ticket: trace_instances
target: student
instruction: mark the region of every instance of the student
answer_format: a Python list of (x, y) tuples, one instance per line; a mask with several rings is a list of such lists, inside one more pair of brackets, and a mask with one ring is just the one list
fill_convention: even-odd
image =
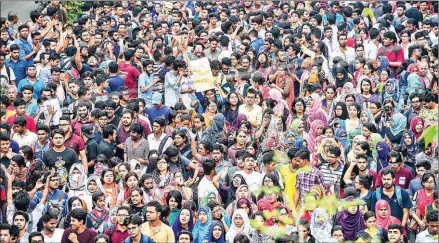
[(87, 228), (85, 224), (86, 223), (87, 213), (84, 209), (80, 208), (75, 208), (70, 212), (71, 220), (71, 227), (65, 230), (63, 234), (61, 242), (70, 243), (94, 243), (95, 237), (98, 233), (93, 229)]

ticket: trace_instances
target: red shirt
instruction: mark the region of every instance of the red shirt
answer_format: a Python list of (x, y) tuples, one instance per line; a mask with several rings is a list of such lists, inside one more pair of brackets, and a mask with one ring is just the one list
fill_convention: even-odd
[[(34, 133), (36, 133), (36, 126), (34, 121), (33, 118), (25, 114), (24, 117), (26, 121), (26, 128), (30, 131)], [(7, 123), (12, 126), (14, 125), (14, 120), (17, 115), (14, 115), (9, 117), (8, 116)]]
[[(408, 189), (410, 182), (414, 179), (412, 174), (411, 171), (403, 167), (401, 167), (395, 174), (394, 184), (404, 189)], [(375, 187), (378, 188), (382, 186), (382, 182), (381, 178), (382, 172), (385, 168), (381, 169), (383, 170), (380, 170), (375, 181)]]
[(73, 120), (72, 119), (71, 125), (72, 129), (72, 133), (78, 135), (76, 136), (80, 136), (81, 128), (81, 126), (85, 124), (89, 124), (93, 125), (93, 122), (90, 117), (84, 122), (83, 122), (79, 117)]
[(129, 92), (130, 96), (128, 97), (133, 98), (137, 98), (137, 82), (140, 75), (140, 72), (134, 67), (130, 64), (124, 63), (119, 63), (119, 70), (126, 73), (126, 76), (124, 80), (124, 84), (127, 88)]
[[(110, 238), (110, 242), (115, 243), (121, 243), (130, 236), (127, 230), (123, 231), (125, 232), (120, 231), (116, 225), (112, 225), (106, 229), (104, 233), (106, 235)], [(111, 235), (110, 234), (110, 228), (111, 230), (114, 226), (114, 229)]]
[[(404, 51), (401, 47), (397, 45), (392, 45), (394, 46), (385, 47), (385, 51), (383, 53), (383, 47), (380, 47), (378, 50), (377, 54), (377, 58), (380, 56), (385, 56), (388, 58), (389, 62), (403, 62), (404, 60)], [(392, 71), (395, 77), (397, 75), (396, 71), (396, 67), (390, 67), (389, 65), (389, 69), (392, 70)]]

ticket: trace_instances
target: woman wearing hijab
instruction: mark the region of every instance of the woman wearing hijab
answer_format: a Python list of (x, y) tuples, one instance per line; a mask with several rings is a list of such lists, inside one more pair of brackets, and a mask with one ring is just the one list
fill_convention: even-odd
[(338, 212), (335, 223), (338, 225), (342, 226), (342, 230), (344, 235), (344, 240), (349, 241), (355, 241), (357, 232), (365, 229), (365, 225), (362, 213), (359, 209), (358, 203), (354, 202), (354, 196), (350, 196), (344, 199), (349, 203), (352, 204), (342, 211)]
[(238, 208), (237, 201), (242, 198), (246, 198), (247, 199), (251, 202), (252, 206), (252, 211), (255, 212), (257, 211), (257, 207), (256, 204), (253, 203), (251, 194), (248, 185), (244, 184), (243, 184), (239, 186), (236, 191), (236, 199), (231, 203), (227, 206), (226, 211), (228, 216), (231, 217), (234, 213), (234, 211)]
[(329, 160), (327, 156), (329, 146), (330, 147), (339, 147), (337, 142), (334, 138), (324, 137), (323, 138), (320, 142), (317, 151), (318, 163), (319, 165), (328, 163)]
[[(275, 222), (271, 217), (267, 217), (271, 215), (274, 216), (272, 214), (276, 207), (273, 207), (269, 200), (265, 199), (260, 199), (262, 200), (259, 200), (257, 205), (258, 209), (258, 213), (259, 212), (263, 213), (265, 218), (267, 219), (265, 222), (266, 226), (273, 226)], [(281, 204), (280, 206), (282, 206)]]
[(245, 121), (247, 121), (247, 117), (246, 115), (241, 113), (242, 114), (238, 114), (236, 118), (231, 125), (230, 130), (230, 131), (234, 131), (234, 132), (238, 131), (241, 127), (241, 124)]
[(242, 209), (237, 209), (233, 214), (232, 220), (232, 224), (228, 231), (226, 235), (226, 241), (229, 242), (233, 242), (236, 236), (239, 235), (244, 235), (248, 237), (248, 235), (251, 229), (250, 225), (250, 221), (248, 217), (246, 212)]
[(240, 185), (247, 185), (245, 180), (243, 176), (240, 174), (234, 174), (232, 178), (232, 181), (230, 187), (227, 187), (223, 185), (223, 190), (227, 191), (227, 195), (226, 204), (224, 205), (228, 205), (233, 202), (236, 198), (236, 194), (237, 190)]
[(296, 142), (298, 138), (298, 135), (291, 129), (290, 129), (284, 133), (283, 140), (283, 145), (286, 151), (287, 151), (292, 148), (296, 147)]
[(353, 84), (350, 82), (346, 82), (342, 87), (341, 91), (338, 92), (342, 93), (338, 96), (337, 97), (337, 101), (340, 102), (345, 102), (346, 97), (349, 95), (356, 95), (356, 93)]
[(400, 113), (395, 113), (392, 117), (389, 122), (385, 124), (384, 131), (385, 134), (389, 140), (393, 145), (397, 145), (400, 144), (401, 138), (407, 124), (407, 119), (404, 115)]
[(307, 134), (305, 130), (305, 122), (301, 119), (297, 119), (293, 120), (290, 126), (290, 127), (297, 136), (297, 138), (302, 138), (306, 137)]
[(384, 101), (390, 99), (394, 101), (396, 105), (400, 103), (400, 93), (398, 81), (394, 78), (389, 78), (386, 83), (382, 93), (382, 97), (381, 102), (384, 103)]
[(87, 179), (85, 191), (85, 195), (84, 199), (87, 205), (87, 208), (93, 208), (92, 195), (95, 192), (99, 191), (103, 191), (101, 180), (97, 176), (93, 175), (92, 175)]
[(366, 142), (366, 138), (362, 135), (358, 134), (360, 135), (356, 135), (352, 141), (352, 146), (350, 151), (347, 156), (347, 161), (345, 162), (348, 162), (356, 160), (356, 157), (355, 148), (358, 144), (360, 142)]
[(389, 225), (394, 224), (401, 224), (400, 220), (393, 216), (391, 216), (391, 211), (389, 203), (385, 200), (378, 200), (375, 206), (376, 218), (377, 219), (376, 224), (377, 228), (382, 229), (388, 230)]
[(381, 71), (389, 67), (389, 59), (385, 56), (379, 56), (377, 59), (377, 63), (378, 65), (377, 70), (378, 74), (381, 74)]
[(401, 140), (401, 145), (404, 145), (407, 149), (407, 155), (405, 158), (405, 162), (407, 162), (407, 166), (408, 165), (414, 169), (415, 169), (415, 166), (414, 166), (416, 162), (415, 158), (417, 153), (419, 152), (417, 143), (416, 138), (412, 131), (409, 130), (404, 132), (402, 137)]
[(272, 117), (264, 138), (261, 144), (260, 143), (261, 149), (261, 151), (271, 150), (278, 149), (281, 147), (282, 143), (281, 139), (281, 135), (283, 131), (283, 123), (281, 118), (276, 116), (272, 116)]
[(67, 186), (69, 190), (68, 193), (69, 197), (76, 196), (83, 198), (86, 196), (87, 173), (85, 169), (82, 164), (81, 164), (76, 163), (71, 166), (70, 171), (68, 178), (68, 182)]
[(376, 146), (377, 156), (377, 171), (379, 171), (383, 168), (387, 167), (389, 165), (387, 159), (387, 155), (390, 153), (391, 149), (389, 145), (385, 142), (383, 141), (379, 141)]
[(407, 80), (408, 85), (407, 88), (407, 95), (409, 98), (411, 94), (416, 93), (423, 93), (425, 89), (425, 85), (418, 74), (416, 73), (412, 73), (408, 75)]
[(270, 98), (277, 102), (276, 106), (273, 109), (276, 115), (281, 116), (284, 114), (286, 108), (287, 109), (289, 114), (288, 106), (287, 102), (285, 100), (282, 95), (282, 92), (277, 89), (273, 88), (271, 89), (270, 89), (268, 93)]
[(327, 124), (327, 120), (324, 109), (322, 108), (322, 104), (321, 97), (316, 93), (312, 93), (308, 98), (308, 106), (309, 104), (308, 113), (308, 123), (310, 123), (315, 120), (322, 120), (325, 125)]
[(220, 221), (214, 220), (211, 224), (209, 228), (208, 236), (207, 238), (207, 242), (212, 243), (225, 243), (225, 235), (226, 235), (223, 224)]
[(311, 233), (315, 238), (318, 242), (326, 242), (327, 239), (331, 238), (332, 220), (333, 219), (330, 219), (328, 214), (325, 209), (321, 208), (316, 208), (313, 213), (311, 220), (311, 226), (310, 224)]
[(191, 210), (187, 208), (182, 208), (172, 226), (172, 231), (173, 229), (175, 239), (178, 239), (178, 236), (181, 231), (184, 230), (191, 232), (192, 232), (194, 224), (194, 222), (193, 215)]
[(328, 125), (332, 126), (335, 128), (341, 127), (345, 128), (345, 120), (348, 119), (349, 115), (346, 103), (344, 102), (337, 102), (335, 106), (335, 108), (334, 117), (329, 120)]
[(315, 120), (313, 121), (312, 121), (310, 130), (307, 137), (305, 139), (308, 145), (309, 146), (307, 146), (310, 153), (313, 154), (315, 153), (317, 149), (316, 145), (316, 138), (321, 135), (322, 135), (323, 129), (323, 128), (325, 125), (323, 121), (319, 120)]
[[(341, 67), (338, 67), (336, 70), (336, 75), (335, 80), (336, 88), (339, 89), (343, 87), (347, 83), (351, 83), (351, 79), (348, 74), (348, 73), (345, 68)], [(352, 87), (353, 89), (353, 84)]]
[(424, 132), (425, 124), (424, 120), (421, 117), (417, 116), (415, 117), (413, 117), (410, 122), (410, 130), (414, 135), (416, 139), (416, 140), (418, 143), (420, 139), (419, 139), (423, 132)]
[(209, 228), (212, 222), (212, 213), (209, 207), (205, 206), (202, 206), (198, 211), (198, 218), (196, 223), (193, 229), (192, 233), (194, 241), (192, 242), (197, 243), (201, 243), (207, 240), (209, 232)]
[(219, 142), (220, 139), (225, 138), (225, 118), (223, 114), (219, 113), (218, 113), (213, 116), (213, 117), (211, 126), (207, 129), (206, 133), (203, 134), (202, 139), (203, 140), (208, 140), (212, 142), (212, 144)]
[(335, 132), (335, 137), (337, 141), (341, 144), (344, 150), (344, 154), (347, 155), (350, 151), (351, 148), (350, 143), (348, 139), (348, 135), (345, 129), (343, 128), (337, 128)]

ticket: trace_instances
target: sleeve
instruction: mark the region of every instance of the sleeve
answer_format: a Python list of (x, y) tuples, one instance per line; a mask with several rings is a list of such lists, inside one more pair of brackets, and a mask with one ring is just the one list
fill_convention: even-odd
[(407, 193), (408, 191), (409, 196), (414, 196), (415, 191), (414, 193), (413, 183), (410, 181), (409, 187)]
[[(370, 206), (369, 210), (373, 212), (375, 212), (375, 206), (377, 201), (376, 196), (376, 192), (372, 193), (372, 194), (370, 198)], [(379, 190), (381, 189), (376, 189)]]
[(173, 230), (169, 227), (167, 227), (168, 242), (175, 242), (175, 238)]
[(70, 231), (66, 230), (63, 232), (63, 233), (62, 237), (61, 242), (66, 243), (70, 243), (72, 242), (68, 239), (68, 235)]
[(89, 156), (90, 160), (95, 160), (97, 158), (98, 154), (98, 148), (97, 144), (93, 143), (95, 144), (92, 144), (90, 149), (89, 152)]
[(175, 84), (177, 84), (177, 79), (174, 79), (170, 74), (172, 73), (168, 72), (165, 77), (165, 88), (167, 83), (169, 86), (170, 87), (174, 89), (176, 89), (179, 87)]
[(16, 81), (16, 77), (14, 72), (12, 68), (8, 67), (10, 71), (10, 80), (12, 80)]
[(398, 51), (397, 57), (397, 61), (399, 62), (403, 62), (404, 60), (404, 52), (403, 48), (399, 48), (401, 49)]
[(85, 145), (82, 139), (78, 139), (78, 150), (81, 151), (85, 149)]
[(146, 82), (147, 78), (146, 80), (146, 75), (142, 74), (139, 76), (138, 83), (138, 87), (141, 88), (139, 87), (144, 87), (146, 86)]
[(382, 186), (381, 176), (381, 172), (379, 172), (376, 177), (375, 184), (375, 188), (378, 188)]
[(6, 211), (6, 215), (7, 223), (11, 225), (13, 224), (13, 216), (16, 210), (15, 205), (7, 205)]
[(38, 231), (37, 230), (37, 226), (39, 221), (42, 216), (44, 208), (44, 205), (40, 203), (39, 203), (32, 212), (32, 232)]

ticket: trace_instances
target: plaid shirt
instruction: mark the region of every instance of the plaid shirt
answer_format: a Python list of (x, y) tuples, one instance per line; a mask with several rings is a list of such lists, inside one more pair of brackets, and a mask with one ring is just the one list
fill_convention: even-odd
[(305, 196), (310, 190), (312, 186), (317, 185), (321, 185), (324, 189), (324, 180), (322, 172), (318, 169), (314, 167), (312, 167), (310, 171), (306, 171), (303, 169), (299, 169), (297, 173), (296, 186), (296, 190), (300, 190), (301, 205), (303, 205)]

